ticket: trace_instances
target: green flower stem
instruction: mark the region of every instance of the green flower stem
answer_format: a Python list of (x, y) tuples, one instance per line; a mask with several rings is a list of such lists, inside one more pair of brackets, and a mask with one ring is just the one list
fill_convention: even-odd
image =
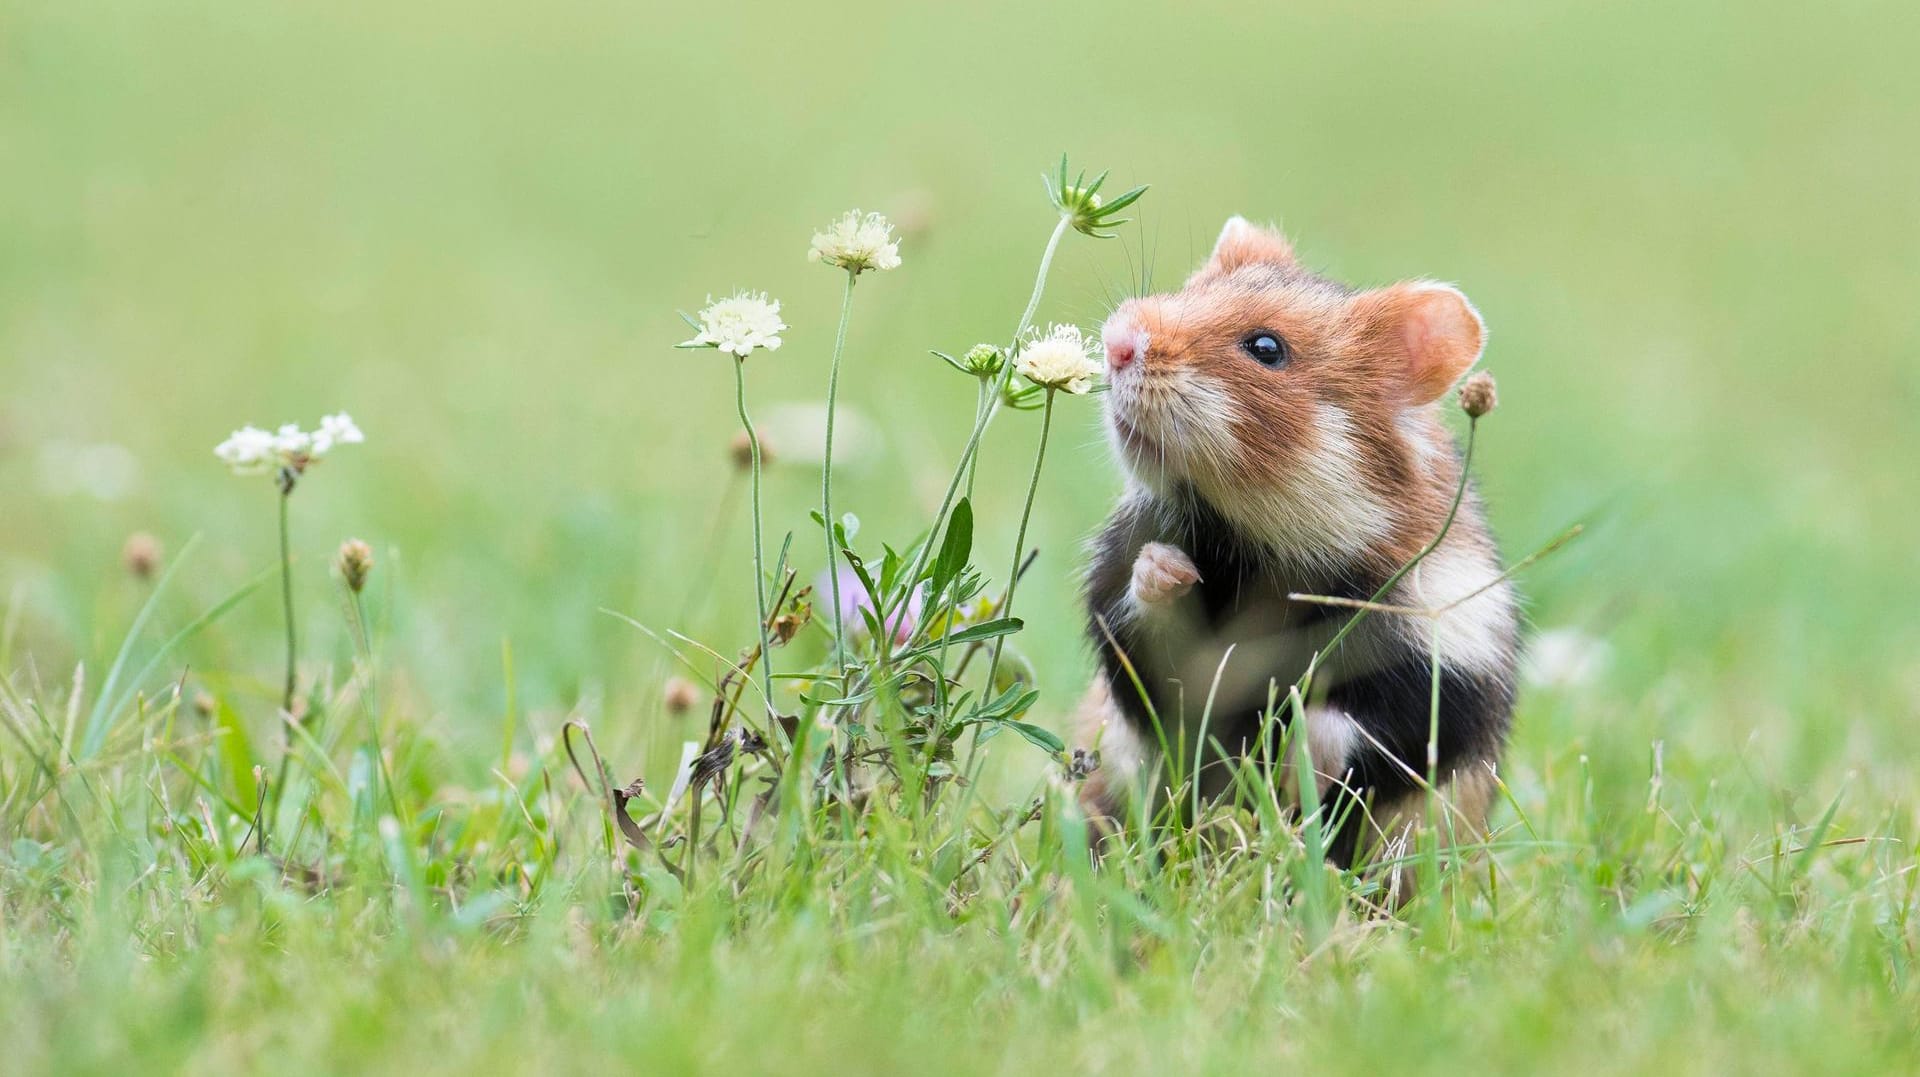
[[(1004, 602), (996, 613), (998, 617), (1011, 617), (1016, 587), (1019, 579), (1027, 531), (1049, 439), (1051, 420), (1057, 389), (1049, 386), (1046, 391), (1041, 434), (1017, 535)], [(987, 699), (992, 697), (997, 674), (997, 670), (1006, 636), (996, 637), (987, 679)]]
[[(997, 391), (982, 422), (982, 432), (1000, 408), (1004, 392), (1015, 376), (1013, 360), (1019, 349), (1021, 339), (1032, 326), (1057, 249), (1072, 224), (1071, 218), (1063, 215), (1051, 235), (1043, 253), (1029, 301), (1021, 316), (1006, 353), (1007, 364), (996, 387)], [(977, 453), (964, 462), (967, 472), (967, 494), (971, 499), (977, 467)]]
[(368, 749), (373, 758), (377, 779), (393, 814), (406, 827), (411, 827), (411, 819), (401, 806), (384, 753), (379, 704), (378, 673), (371, 634), (372, 630), (363, 595), (358, 590), (350, 590), (352, 608), (365, 675), (364, 706), (369, 738)]
[[(291, 723), (295, 720), (293, 706), (297, 685), (297, 640), (291, 569), (290, 536), (290, 499), (294, 484), (291, 471), (283, 471), (279, 484), (281, 499), (279, 506), (279, 546), (286, 642), (286, 666), (281, 712), (283, 742), (282, 753), (275, 777), (270, 790), (273, 808), (269, 815), (277, 813), (288, 777), (295, 739)], [(259, 847), (264, 851), (267, 841), (268, 819), (263, 818)]]
[[(1005, 367), (992, 383), (985, 407), (977, 410), (976, 420), (948, 488), (930, 526), (928, 541), (923, 544), (906, 578), (917, 580), (950, 511), (963, 479), (971, 498), (975, 462), (984, 433), (1000, 405), (1004, 390), (1014, 374), (1012, 360), (1020, 339), (1027, 331), (1043, 295), (1054, 256), (1071, 223), (1066, 217), (1062, 217), (1051, 234), (1042, 254), (1031, 295), (1014, 332), (1012, 346), (1007, 350)], [(880, 620), (883, 625), (894, 623), (891, 619), (897, 612), (897, 608), (886, 610)], [(918, 626), (903, 647), (910, 647), (924, 626)], [(901, 601), (902, 606), (911, 598), (910, 588)]]
[(833, 439), (836, 408), (838, 376), (844, 349), (855, 282), (858, 274), (849, 269), (830, 367), (826, 406), (826, 421), (822, 476), (822, 501), (827, 560), (826, 564), (831, 594), (833, 624), (834, 660), (837, 669), (844, 670), (846, 661), (844, 629), (838, 567), (839, 545), (836, 536), (832, 492)]
[[(296, 662), (297, 658), (296, 624), (291, 573), (290, 538), (290, 502), (291, 488), (282, 493), (279, 511), (279, 540), (286, 641), (286, 665), (282, 709), (291, 719), (297, 684)], [(287, 735), (289, 750), (291, 746), (291, 731)]]
[(753, 586), (758, 614), (758, 636), (761, 653), (760, 669), (765, 700), (771, 722), (775, 721), (773, 700), (767, 599), (764, 588), (764, 557), (762, 545), (761, 446), (746, 409), (744, 369), (745, 357), (735, 356), (737, 411), (748, 439), (751, 457), (751, 492), (754, 563)]
[(1071, 223), (1068, 218), (1062, 217), (1052, 233), (1045, 248), (1039, 266), (1034, 287), (1027, 305), (1016, 328), (1008, 353), (1009, 361), (1016, 350), (1020, 339), (1031, 325), (1041, 299), (1054, 256)]

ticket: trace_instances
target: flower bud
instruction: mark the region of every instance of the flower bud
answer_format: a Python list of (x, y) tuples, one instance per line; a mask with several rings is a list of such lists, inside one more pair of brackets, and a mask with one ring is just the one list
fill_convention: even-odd
[(350, 539), (343, 543), (337, 555), (338, 568), (349, 589), (356, 594), (363, 590), (374, 563), (374, 554), (366, 542), (356, 539)]
[[(729, 446), (729, 453), (735, 467), (742, 471), (750, 470), (753, 462), (753, 443), (743, 430), (734, 434)], [(763, 434), (760, 438), (760, 458), (763, 467), (769, 466), (775, 461), (775, 456)]]
[(668, 678), (663, 689), (663, 700), (665, 708), (669, 714), (677, 716), (689, 712), (700, 700), (699, 690), (693, 683), (684, 678), (676, 676)]
[(981, 342), (969, 349), (962, 358), (961, 364), (966, 371), (982, 378), (990, 377), (1000, 372), (1005, 367), (1005, 356), (1003, 351), (995, 345)]
[(1043, 177), (1050, 199), (1063, 218), (1077, 231), (1096, 238), (1111, 238), (1114, 233), (1104, 230), (1129, 222), (1129, 218), (1121, 218), (1116, 215), (1137, 201), (1147, 191), (1145, 186), (1136, 187), (1108, 201), (1098, 193), (1108, 176), (1104, 171), (1089, 181), (1083, 171), (1073, 181), (1068, 179), (1066, 158), (1062, 156), (1057, 177)]
[(1461, 407), (1469, 417), (1477, 419), (1491, 412), (1498, 405), (1494, 378), (1487, 371), (1478, 371), (1468, 378), (1459, 390), (1459, 399)]
[(122, 560), (127, 571), (136, 578), (144, 581), (152, 578), (158, 571), (163, 558), (163, 547), (157, 538), (150, 533), (142, 531), (131, 534), (127, 539), (122, 552)]

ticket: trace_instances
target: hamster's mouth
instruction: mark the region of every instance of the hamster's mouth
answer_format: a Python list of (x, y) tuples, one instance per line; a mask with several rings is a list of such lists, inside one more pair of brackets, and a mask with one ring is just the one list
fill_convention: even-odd
[(1164, 440), (1144, 430), (1137, 420), (1131, 419), (1118, 408), (1113, 408), (1108, 411), (1109, 426), (1123, 459), (1135, 470), (1163, 477), (1173, 469), (1175, 455)]
[(1153, 454), (1160, 452), (1160, 444), (1141, 430), (1117, 411), (1110, 416), (1113, 428), (1122, 445), (1131, 453), (1138, 455)]

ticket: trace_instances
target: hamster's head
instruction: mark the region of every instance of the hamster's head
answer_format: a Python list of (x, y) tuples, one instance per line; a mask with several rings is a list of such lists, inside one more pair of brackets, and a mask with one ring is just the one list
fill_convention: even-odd
[(1121, 304), (1103, 326), (1109, 388), (1105, 398), (1110, 437), (1133, 479), (1160, 494), (1187, 487), (1222, 510), (1276, 522), (1287, 545), (1362, 546), (1383, 541), (1445, 476), (1431, 406), (1479, 359), (1485, 334), (1481, 318), (1463, 294), (1449, 285), (1420, 281), (1362, 291), (1331, 282), (1300, 267), (1285, 237), (1236, 217), (1227, 222), (1209, 259), (1178, 292), (1133, 298)]

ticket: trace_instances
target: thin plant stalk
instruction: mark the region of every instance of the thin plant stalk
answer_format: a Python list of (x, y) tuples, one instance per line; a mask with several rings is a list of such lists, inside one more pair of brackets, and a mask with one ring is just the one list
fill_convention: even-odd
[[(295, 720), (293, 708), (297, 685), (297, 635), (291, 571), (290, 532), (290, 501), (295, 479), (293, 471), (283, 469), (279, 479), (281, 498), (279, 506), (279, 546), (286, 642), (286, 667), (281, 710), (283, 749), (271, 791), (276, 812), (279, 807), (289, 773), (295, 739), (292, 724)], [(266, 835), (264, 828), (261, 837), (261, 849), (265, 849)]]
[(1449, 510), (1438, 532), (1418, 553), (1390, 576), (1315, 655), (1297, 684), (1304, 696), (1310, 691), (1312, 679), (1317, 672), (1324, 657), (1331, 654), (1339, 645), (1393, 589), (1403, 579), (1442, 543), (1451, 530), (1470, 480), (1470, 469), (1476, 438), (1478, 418), (1470, 418), (1466, 444), (1462, 456), (1460, 475)]
[[(1012, 616), (1014, 598), (1025, 548), (1025, 540), (1048, 443), (1053, 409), (1057, 390), (1049, 386), (1046, 391), (1040, 438), (1018, 530), (1004, 602), (996, 615), (1003, 618)], [(987, 692), (990, 697), (996, 684), (997, 670), (1006, 636), (996, 637), (987, 679)]]
[[(1051, 265), (1060, 243), (1072, 223), (1070, 218), (1063, 215), (1051, 235), (1042, 255), (1033, 291), (1017, 325), (1007, 350), (1008, 364), (997, 388), (1003, 391), (1014, 376), (1011, 359), (1018, 349), (1020, 341), (1031, 326), (1042, 296)], [(962, 463), (967, 469), (967, 493), (970, 499), (974, 488), (974, 478), (977, 471), (977, 453)], [(983, 431), (1000, 407), (1002, 392), (996, 392), (981, 425)]]
[(846, 662), (839, 570), (839, 544), (835, 530), (836, 519), (833, 508), (832, 493), (833, 440), (836, 409), (838, 376), (848, 328), (851, 304), (857, 273), (849, 269), (830, 366), (826, 403), (825, 436), (822, 469), (822, 506), (833, 623), (834, 661), (837, 670), (843, 670)]
[(754, 562), (753, 587), (758, 615), (757, 629), (761, 654), (760, 669), (763, 685), (763, 694), (769, 713), (769, 722), (773, 721), (774, 712), (767, 600), (763, 585), (764, 575), (764, 555), (762, 545), (761, 446), (746, 407), (744, 369), (745, 357), (735, 357), (737, 411), (748, 439), (750, 451), (752, 522)]
[(393, 814), (404, 826), (411, 827), (411, 819), (401, 806), (384, 753), (379, 701), (378, 674), (372, 637), (372, 630), (363, 595), (359, 590), (349, 588), (351, 612), (364, 673), (364, 709), (367, 726), (368, 750), (372, 755), (377, 779)]
[[(1006, 365), (992, 383), (984, 407), (978, 410), (975, 423), (940, 506), (931, 523), (928, 542), (923, 545), (906, 577), (909, 581), (917, 580), (933, 547), (932, 536), (939, 534), (964, 479), (971, 497), (975, 461), (986, 429), (1000, 406), (1005, 387), (1014, 375), (1011, 358), (1031, 324), (1044, 292), (1053, 259), (1072, 221), (1063, 216), (1052, 232), (1043, 251), (1030, 297), (1014, 332)], [(882, 624), (888, 624), (895, 611), (890, 609), (881, 619)], [(911, 646), (922, 625), (911, 634), (905, 646)]]
[[(1467, 440), (1462, 455), (1460, 474), (1449, 509), (1436, 535), (1414, 556), (1389, 577), (1314, 656), (1293, 690), (1304, 698), (1308, 691), (1324, 657), (1332, 653), (1350, 632), (1354, 630), (1392, 590), (1403, 579), (1438, 548), (1450, 532), (1471, 479), (1470, 467), (1476, 439), (1478, 416), (1470, 416)], [(1439, 616), (1430, 618), (1432, 636), (1429, 731), (1426, 747), (1427, 781), (1423, 808), (1427, 824), (1431, 827), (1437, 772), (1437, 740), (1440, 697), (1440, 671), (1438, 653)]]
[(286, 643), (286, 665), (282, 703), (282, 709), (291, 719), (297, 684), (296, 679), (297, 644), (296, 626), (291, 569), (289, 508), (292, 483), (283, 481), (283, 489), (279, 510), (279, 541)]

